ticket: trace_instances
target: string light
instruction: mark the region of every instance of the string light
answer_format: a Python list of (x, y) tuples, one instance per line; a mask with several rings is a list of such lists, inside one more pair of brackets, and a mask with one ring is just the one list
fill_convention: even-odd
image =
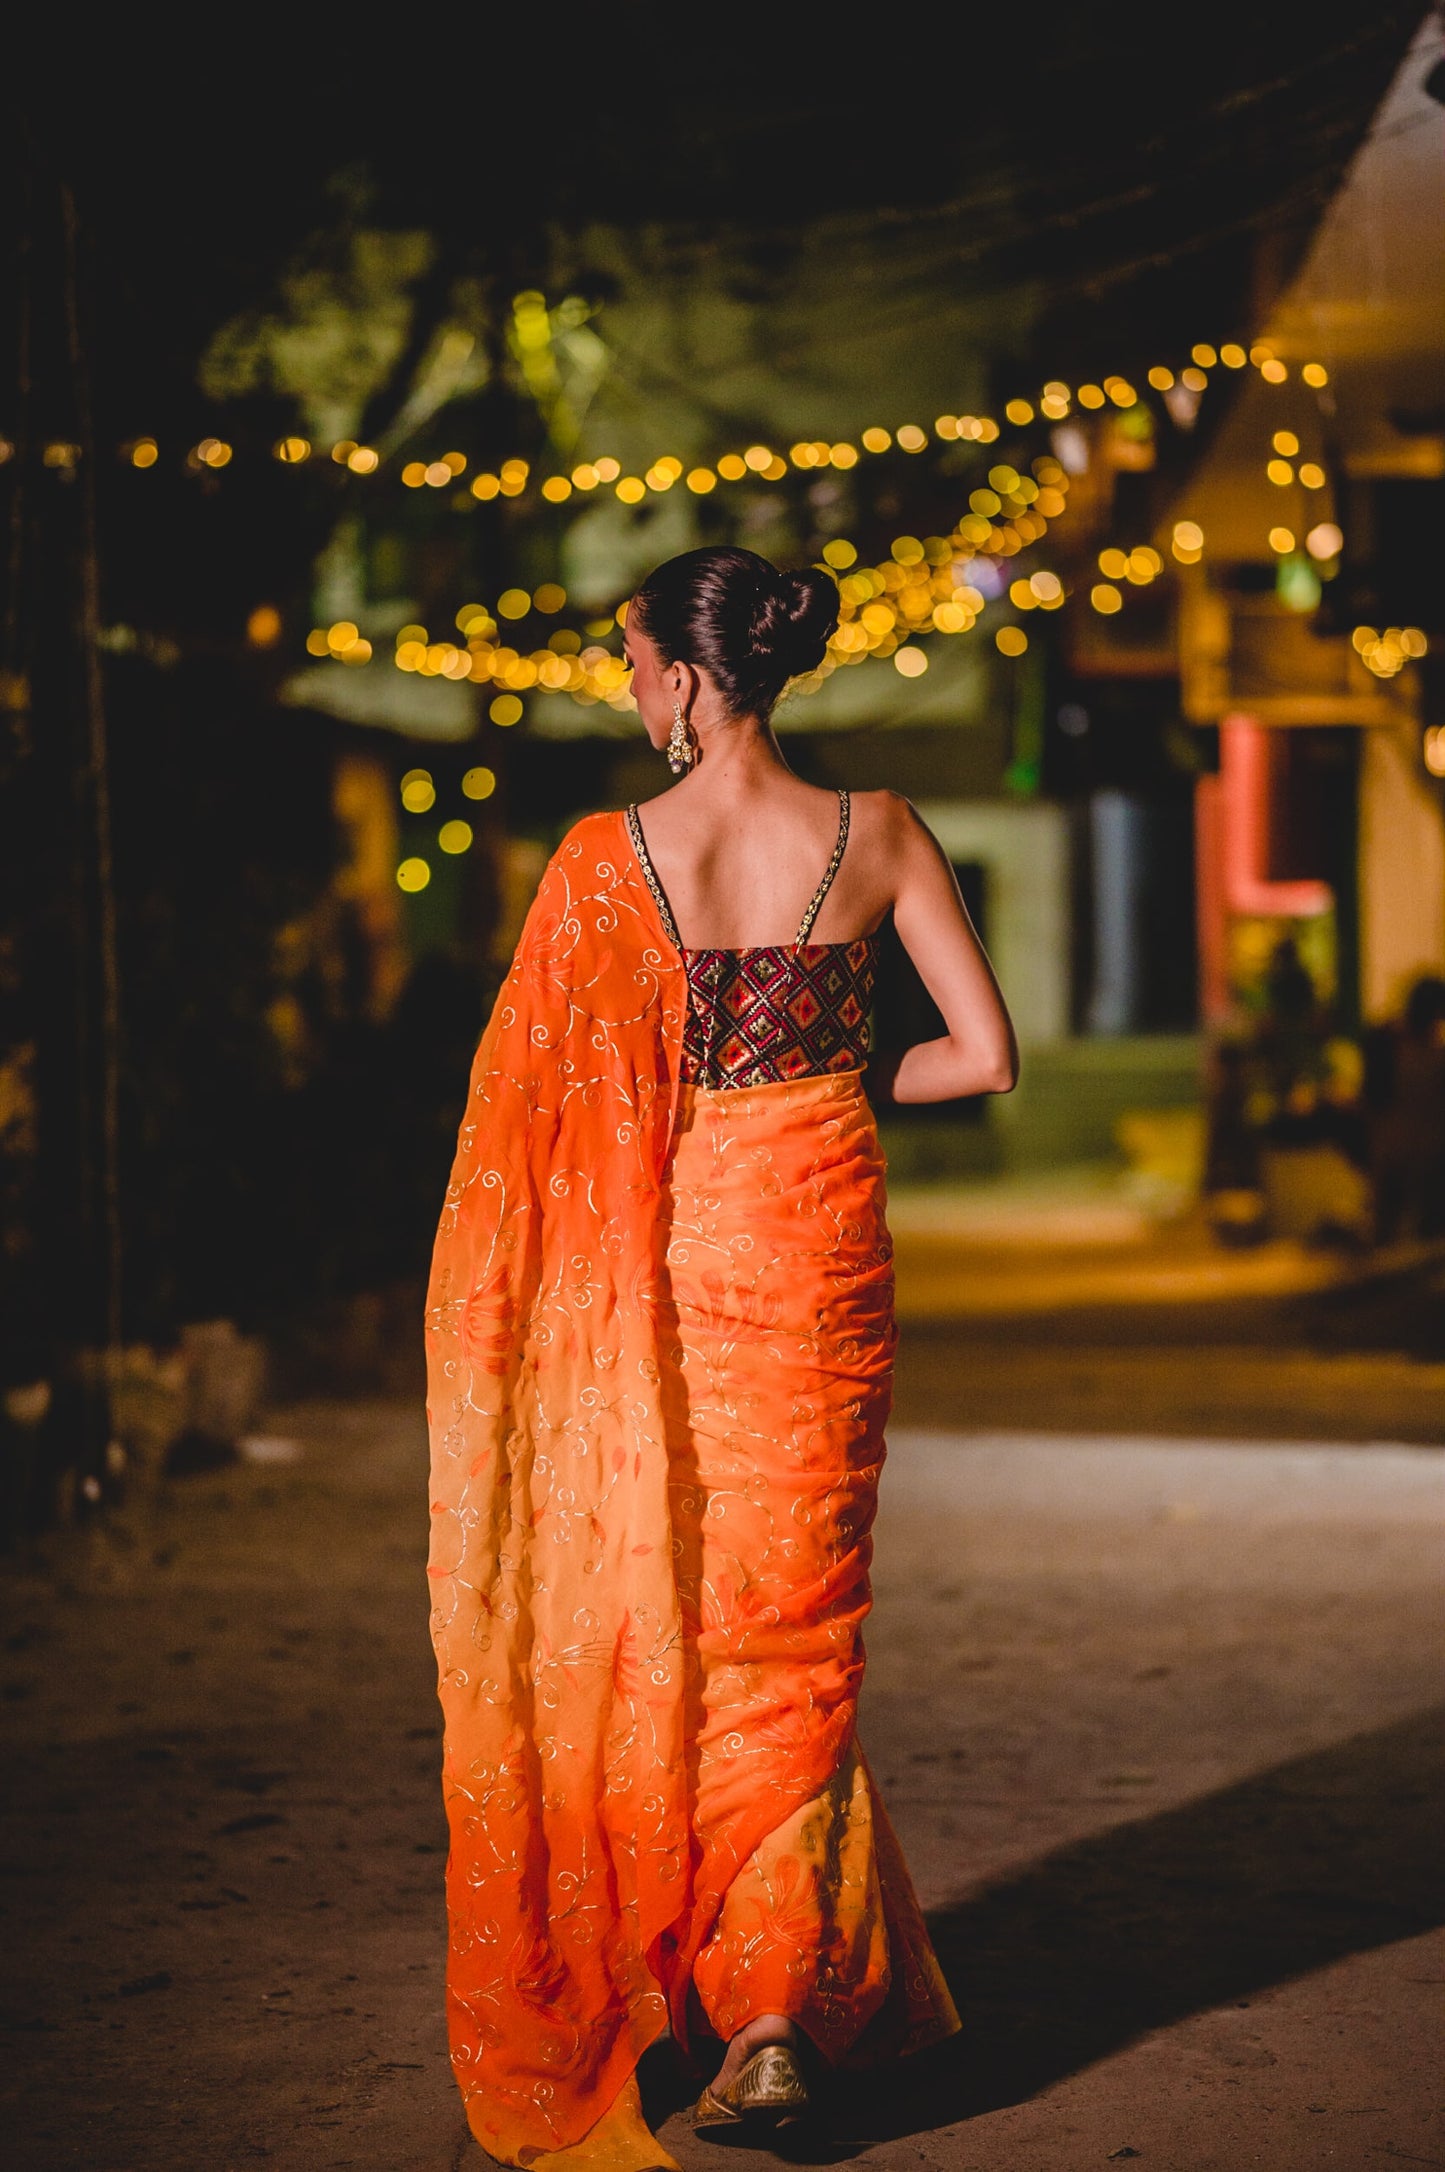
[(1369, 626), (1356, 626), (1351, 636), (1352, 645), (1366, 666), (1377, 678), (1388, 679), (1397, 675), (1405, 663), (1423, 658), (1429, 649), (1426, 637), (1418, 628), (1388, 627), (1381, 634)]
[[(802, 439), (787, 459), (768, 447), (753, 447), (687, 470), (673, 453), (659, 453), (637, 474), (623, 476), (619, 461), (607, 455), (534, 481), (543, 501), (563, 505), (573, 494), (611, 485), (624, 504), (640, 504), (649, 490), (662, 493), (682, 480), (697, 495), (756, 476), (776, 483), (793, 467), (856, 467), (862, 452), (878, 457), (896, 447), (914, 456), (928, 448), (930, 432), (908, 421), (892, 431), (876, 423), (861, 432), (858, 442)], [(1128, 410), (1140, 397), (1129, 378), (1113, 374), (1072, 390), (1063, 380), (1047, 379), (1037, 400), (1020, 395), (1004, 403), (1005, 422), (1022, 429), (1039, 419), (1062, 421), (1076, 404), (1094, 411), (1111, 404)], [(1267, 383), (1285, 383), (1290, 372), (1267, 342), (1256, 341), (1248, 350), (1236, 342), (1196, 344), (1176, 380), (1190, 391), (1203, 392), (1215, 363), (1236, 371), (1252, 363)], [(534, 480), (530, 462), (515, 457), (474, 475), (469, 488), (478, 501), (520, 496)], [(454, 450), (433, 461), (410, 460), (397, 471), (404, 487), (445, 489), (468, 469), (468, 456)], [(996, 443), (1002, 426), (994, 417), (944, 414), (936, 419), (931, 436), (939, 442)], [(376, 449), (344, 437), (330, 447), (330, 460), (362, 479), (380, 475), (387, 463)], [(230, 463), (235, 449), (224, 440), (208, 437), (192, 450), (188, 464), (216, 471)], [(283, 466), (307, 465), (315, 449), (306, 437), (292, 433), (274, 441), (270, 453)], [(137, 458), (140, 447), (154, 447), (154, 438), (137, 439), (123, 446), (121, 456), (140, 469), (157, 464), (158, 454)], [(1167, 365), (1155, 364), (1144, 379), (1156, 393), (1173, 389), (1177, 374)], [(1317, 390), (1330, 383), (1327, 368), (1312, 360), (1299, 371), (1305, 384)], [(49, 459), (51, 466), (70, 468), (79, 462), (79, 447), (63, 447), (70, 457)]]

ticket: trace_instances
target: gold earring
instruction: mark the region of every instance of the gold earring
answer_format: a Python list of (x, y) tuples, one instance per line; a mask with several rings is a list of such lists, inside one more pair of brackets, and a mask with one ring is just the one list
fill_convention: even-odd
[(681, 703), (677, 701), (674, 705), (673, 721), (666, 749), (669, 766), (675, 775), (679, 775), (692, 767), (696, 757), (693, 739), (684, 715)]

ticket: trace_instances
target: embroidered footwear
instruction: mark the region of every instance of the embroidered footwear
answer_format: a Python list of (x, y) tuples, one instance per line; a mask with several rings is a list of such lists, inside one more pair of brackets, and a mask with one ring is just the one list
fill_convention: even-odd
[(799, 2117), (809, 2106), (808, 2086), (794, 2051), (786, 2045), (769, 2044), (752, 2055), (727, 2085), (705, 2087), (692, 2113), (695, 2130), (749, 2123), (774, 2126)]

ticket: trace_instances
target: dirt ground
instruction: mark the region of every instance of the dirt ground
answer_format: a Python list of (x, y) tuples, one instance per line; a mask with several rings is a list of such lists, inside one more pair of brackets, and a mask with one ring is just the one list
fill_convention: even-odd
[[(905, 1368), (880, 1523), (863, 1735), (913, 1865), (966, 2026), (958, 2042), (881, 2090), (838, 2092), (794, 2158), (908, 2171), (1071, 2172), (1131, 2159), (1170, 2172), (1445, 2165), (1438, 2111), (1445, 1911), (1440, 1836), (1444, 1455), (1430, 1448), (982, 1431), (965, 1349), (944, 1360), (920, 1346)], [(8, 1580), (2, 1686), (11, 1740), (3, 1864), (6, 2060), (0, 2115), (13, 2172), (231, 2172), (263, 2162), (287, 2172), (460, 2172), (486, 2162), (467, 2137), (445, 2055), (438, 1728), (426, 1627), (424, 1441), (415, 1405), (319, 1402), (271, 1414), (272, 1460), (187, 1479), (105, 1531), (58, 1536)], [(645, 2078), (669, 2148), (694, 2172), (763, 2159), (693, 2137), (663, 2060)]]

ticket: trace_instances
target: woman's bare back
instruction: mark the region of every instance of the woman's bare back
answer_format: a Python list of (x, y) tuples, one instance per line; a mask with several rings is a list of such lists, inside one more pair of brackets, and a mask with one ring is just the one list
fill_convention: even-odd
[[(804, 912), (830, 862), (838, 840), (840, 817), (839, 794), (781, 772), (762, 784), (726, 797), (701, 791), (691, 779), (639, 809), (648, 854), (670, 904), (682, 942), (689, 948), (740, 948), (793, 942)], [(845, 942), (875, 932), (892, 903), (885, 838), (894, 795), (885, 791), (850, 794), (848, 844), (810, 936), (817, 943)]]

